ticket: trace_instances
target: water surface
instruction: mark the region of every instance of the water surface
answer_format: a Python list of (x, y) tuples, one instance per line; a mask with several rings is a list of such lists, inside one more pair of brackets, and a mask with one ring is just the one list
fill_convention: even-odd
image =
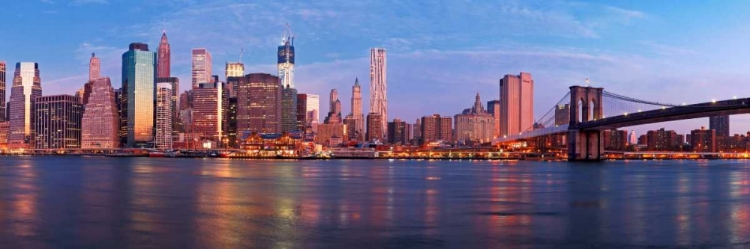
[(572, 248), (606, 247), (627, 248), (674, 246), (716, 247), (750, 247), (750, 161), (622, 161), (598, 163), (536, 162), (341, 160), (327, 161), (266, 161), (210, 159), (38, 157), (0, 157), (0, 248), (50, 248), (73, 247), (122, 248)]

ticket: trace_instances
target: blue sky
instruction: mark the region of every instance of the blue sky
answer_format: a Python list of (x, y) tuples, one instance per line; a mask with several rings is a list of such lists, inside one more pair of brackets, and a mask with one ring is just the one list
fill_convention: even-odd
[[(120, 56), (131, 42), (146, 42), (155, 51), (162, 31), (166, 27), (172, 48), (172, 72), (184, 83), (190, 81), (190, 48), (205, 47), (213, 53), (214, 74), (223, 75), (224, 62), (238, 60), (240, 48), (245, 47), (246, 72), (275, 72), (275, 52), (286, 22), (290, 24), (294, 33), (297, 56), (296, 83), (300, 92), (320, 94), (322, 112), (327, 112), (327, 95), (332, 87), (339, 90), (345, 114), (349, 113), (350, 89), (356, 76), (366, 87), (369, 82), (369, 47), (385, 47), (388, 51), (389, 118), (399, 117), (412, 123), (417, 117), (430, 114), (453, 115), (472, 105), (475, 93), (480, 92), (484, 101), (498, 98), (498, 79), (507, 74), (529, 71), (535, 80), (535, 111), (539, 117), (565, 94), (569, 85), (584, 84), (584, 78), (612, 92), (644, 99), (675, 103), (690, 103), (749, 96), (750, 57), (750, 2), (744, 1), (636, 1), (405, 1), (370, 0), (352, 1), (251, 1), (229, 0), (205, 1), (179, 0), (146, 1), (86, 0), (29, 0), (3, 3), (4, 14), (0, 15), (3, 37), (0, 41), (0, 59), (12, 64), (19, 61), (35, 61), (40, 63), (44, 94), (72, 93), (86, 81), (88, 58), (93, 51), (101, 57), (103, 74), (112, 78), (115, 86), (120, 86)], [(681, 133), (707, 124), (707, 119), (685, 121), (636, 127), (637, 132), (663, 127), (672, 128)], [(732, 116), (732, 133), (743, 133), (750, 129), (750, 116)]]

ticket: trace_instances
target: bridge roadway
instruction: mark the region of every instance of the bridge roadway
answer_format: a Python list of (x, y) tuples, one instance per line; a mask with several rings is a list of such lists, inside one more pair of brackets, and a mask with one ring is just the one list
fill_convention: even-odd
[(578, 123), (576, 127), (572, 127), (565, 125), (544, 128), (522, 133), (499, 138), (494, 141), (493, 144), (533, 138), (555, 134), (559, 134), (566, 133), (570, 130), (605, 130), (647, 124), (698, 118), (720, 115), (725, 115), (746, 114), (750, 113), (750, 98), (735, 99), (701, 103), (688, 105), (669, 107), (658, 109), (614, 116)]

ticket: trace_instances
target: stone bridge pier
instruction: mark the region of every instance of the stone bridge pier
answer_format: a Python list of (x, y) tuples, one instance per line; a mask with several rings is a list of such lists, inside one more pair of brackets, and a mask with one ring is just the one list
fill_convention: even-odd
[(602, 157), (604, 146), (600, 130), (584, 130), (578, 128), (580, 123), (590, 121), (601, 119), (603, 117), (602, 96), (603, 88), (575, 86), (570, 86), (570, 119), (568, 135), (568, 161), (598, 161), (603, 159)]

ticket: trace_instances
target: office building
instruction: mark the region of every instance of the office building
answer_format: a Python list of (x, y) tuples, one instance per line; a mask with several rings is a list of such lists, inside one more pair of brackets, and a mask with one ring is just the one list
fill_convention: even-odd
[[(388, 106), (387, 101), (387, 78), (386, 71), (387, 73), (386, 50), (383, 48), (372, 48), (370, 58), (370, 112), (380, 114), (382, 135), (387, 134)], [(369, 126), (367, 129), (370, 130)]]
[(303, 94), (303, 93), (297, 95), (297, 129), (301, 131), (306, 131), (307, 125), (307, 100), (308, 94)]
[[(157, 78), (171, 78), (171, 48), (165, 31), (164, 30), (158, 47)], [(174, 93), (178, 91), (177, 88), (173, 88)]]
[(487, 101), (487, 109), (488, 113), (492, 115), (494, 118), (494, 123), (493, 138), (498, 137), (500, 133), (500, 101), (498, 100)]
[(148, 45), (140, 43), (133, 43), (129, 45), (129, 50), (122, 55), (122, 77), (123, 113), (125, 122), (126, 138), (126, 147), (131, 148), (152, 148), (154, 140), (154, 113), (156, 69), (157, 58), (156, 53), (149, 51)]
[(281, 118), (282, 126), (282, 132), (289, 132), (298, 130), (297, 102), (297, 90), (288, 85), (283, 87), (281, 95), (282, 114)]
[(170, 91), (172, 95), (169, 100), (170, 102), (170, 109), (172, 112), (172, 126), (171, 131), (172, 129), (173, 136), (176, 136), (179, 131), (182, 131), (182, 122), (179, 120), (180, 110), (179, 78), (175, 77), (168, 77), (166, 78), (157, 78), (157, 86), (162, 83), (170, 85)]
[(392, 144), (396, 144), (403, 145), (408, 144), (408, 140), (407, 135), (408, 135), (406, 122), (402, 121), (403, 120), (397, 118), (388, 123), (388, 143)]
[(213, 83), (212, 70), (212, 57), (210, 53), (207, 49), (203, 48), (196, 48), (192, 50), (192, 88), (197, 88), (199, 83)]
[(692, 130), (690, 135), (691, 139), (690, 143), (694, 152), (717, 152), (718, 150), (716, 142), (716, 131), (712, 129), (705, 129), (705, 127), (701, 127), (701, 129)]
[(42, 96), (42, 89), (41, 84), (40, 71), (37, 63), (31, 62), (20, 62), (16, 64), (8, 109), (9, 126), (8, 145), (9, 149), (25, 149), (34, 148), (34, 133), (35, 121), (34, 116), (36, 115), (35, 106), (36, 99)]
[(471, 107), (467, 113), (455, 115), (455, 137), (456, 141), (466, 143), (464, 144), (479, 143), (486, 143), (491, 142), (494, 137), (495, 123), (495, 118), (485, 110), (480, 99), (479, 93), (477, 93), (473, 107)]
[(568, 125), (570, 122), (570, 104), (560, 104), (555, 107), (555, 109), (554, 114), (555, 114), (554, 118), (555, 126), (564, 125)]
[(520, 75), (506, 75), (500, 81), (500, 136), (505, 136), (519, 133), (533, 128), (534, 122), (533, 112), (534, 82), (530, 73), (521, 72)]
[(336, 89), (332, 89), (329, 96), (329, 111), (327, 116), (325, 120), (324, 121), (325, 124), (337, 124), (342, 123), (341, 108), (341, 103), (339, 99), (338, 98), (338, 94)]
[(340, 145), (344, 139), (348, 137), (345, 125), (340, 123), (336, 123), (334, 124), (319, 124), (317, 134), (315, 137), (315, 143), (332, 147)]
[(9, 122), (7, 121), (2, 121), (4, 122), (0, 122), (0, 152), (3, 152), (8, 150), (8, 144), (9, 126)]
[[(0, 61), (0, 122), (6, 122), (7, 120), (6, 107), (6, 64), (4, 61)], [(5, 134), (6, 138), (7, 141), (7, 134)]]
[(280, 84), (285, 87), (288, 86), (291, 88), (296, 88), (294, 80), (294, 68), (295, 60), (294, 41), (294, 37), (289, 26), (287, 25), (284, 32), (282, 36), (281, 44), (278, 46), (277, 57), (277, 64), (278, 76), (280, 79)]
[(364, 119), (364, 115), (362, 109), (362, 102), (361, 87), (358, 81), (358, 78), (355, 78), (355, 83), (352, 88), (351, 109), (351, 115), (354, 121), (354, 126), (351, 130), (355, 133), (348, 135), (351, 137), (353, 136), (355, 140), (361, 141), (364, 137), (364, 126), (365, 124)]
[(195, 138), (199, 140), (199, 146), (204, 149), (216, 149), (222, 146), (225, 117), (226, 113), (224, 110), (228, 105), (228, 94), (224, 94), (223, 87), (223, 82), (216, 81), (215, 83), (200, 83), (198, 87), (193, 89), (193, 98), (192, 127)]
[(244, 76), (240, 82), (237, 94), (237, 131), (239, 135), (245, 132), (272, 133), (281, 133), (281, 86), (279, 78), (270, 74), (258, 73), (254, 73)]
[(351, 114), (348, 114), (343, 120), (343, 124), (345, 125), (347, 136), (344, 140), (347, 141), (353, 141), (351, 140), (361, 141), (357, 138), (356, 125), (356, 121)]
[(420, 123), (421, 127), (420, 131), (422, 144), (441, 141), (448, 142), (453, 141), (452, 130), (452, 117), (442, 117), (437, 114), (433, 115), (427, 116), (422, 117)]
[(36, 149), (69, 149), (80, 148), (81, 144), (81, 124), (83, 112), (83, 108), (78, 98), (71, 95), (54, 95), (38, 97), (34, 103), (35, 119), (34, 129)]
[(155, 147), (158, 149), (166, 149), (171, 150), (173, 147), (173, 119), (175, 115), (172, 109), (173, 107), (173, 96), (172, 85), (168, 82), (161, 82), (156, 84), (156, 95), (155, 138)]
[(227, 80), (231, 77), (242, 77), (245, 75), (244, 72), (244, 64), (240, 62), (227, 62), (226, 65), (225, 72), (225, 76)]
[(88, 103), (84, 107), (81, 124), (81, 148), (85, 149), (108, 148), (118, 148), (120, 141), (118, 134), (120, 121), (117, 109), (115, 93), (111, 85), (110, 78), (104, 77), (93, 81)]
[(384, 131), (381, 126), (382, 122), (382, 114), (370, 112), (367, 116), (367, 123), (366, 140), (369, 142), (383, 142), (384, 135), (383, 134)]
[(229, 148), (238, 148), (237, 139), (238, 135), (237, 130), (237, 122), (236, 118), (237, 114), (237, 97), (230, 97), (228, 101), (227, 115), (226, 119), (227, 123), (226, 136), (226, 143)]

